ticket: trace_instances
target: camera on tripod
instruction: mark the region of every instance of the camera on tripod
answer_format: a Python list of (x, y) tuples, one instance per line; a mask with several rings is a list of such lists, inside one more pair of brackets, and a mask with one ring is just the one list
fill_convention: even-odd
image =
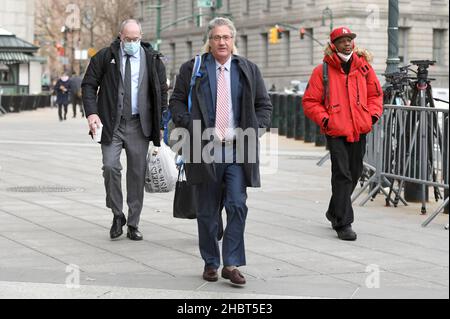
[(435, 80), (433, 79), (428, 78), (428, 70), (429, 66), (433, 65), (437, 62), (436, 61), (426, 60), (415, 60), (411, 61), (412, 64), (418, 66), (417, 75), (417, 79), (419, 80), (426, 81)]
[(386, 81), (392, 85), (396, 90), (402, 90), (404, 86), (408, 85), (409, 81), (408, 70), (409, 64), (408, 66), (400, 67), (398, 72), (388, 73), (383, 75), (386, 77)]

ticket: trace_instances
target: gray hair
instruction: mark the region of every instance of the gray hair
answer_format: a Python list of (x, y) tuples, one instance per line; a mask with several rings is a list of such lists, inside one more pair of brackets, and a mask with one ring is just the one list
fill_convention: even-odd
[(134, 23), (138, 25), (140, 30), (141, 35), (143, 33), (142, 31), (142, 27), (140, 22), (134, 19), (128, 19), (126, 20), (125, 20), (121, 23), (120, 28), (120, 33), (122, 33), (126, 25), (130, 23)]
[(238, 50), (235, 43), (236, 36), (237, 32), (236, 27), (235, 27), (233, 22), (229, 19), (224, 17), (216, 17), (208, 23), (208, 24), (206, 41), (202, 51), (206, 53), (210, 52), (209, 40), (214, 29), (219, 26), (226, 26), (230, 29), (233, 41), (233, 46), (232, 53), (234, 54), (238, 54)]

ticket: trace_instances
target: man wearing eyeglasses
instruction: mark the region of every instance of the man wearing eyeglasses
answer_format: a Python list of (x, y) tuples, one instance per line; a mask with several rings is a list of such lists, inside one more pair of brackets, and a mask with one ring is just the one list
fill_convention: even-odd
[[(194, 60), (190, 60), (181, 66), (169, 105), (175, 125), (186, 129), (190, 132), (193, 144), (190, 148), (190, 158), (186, 165), (187, 182), (196, 185), (198, 196), (198, 205), (197, 216), (200, 252), (204, 262), (203, 279), (210, 282), (218, 281), (218, 269), (221, 264), (221, 259), (218, 239), (219, 219), (222, 203), (225, 207), (227, 215), (227, 223), (224, 231), (222, 245), (222, 277), (237, 285), (246, 285), (246, 279), (237, 267), (246, 265), (244, 241), (244, 231), (248, 209), (246, 204), (247, 198), (247, 187), (260, 187), (259, 156), (258, 143), (259, 131), (264, 131), (270, 124), (272, 106), (261, 74), (257, 66), (245, 58), (238, 55), (235, 44), (236, 30), (230, 19), (219, 17), (212, 20), (208, 26), (208, 38), (205, 45), (199, 74), (197, 74), (191, 97), (192, 109), (188, 110), (188, 99)], [(200, 162), (195, 159), (195, 149), (203, 149), (203, 155)], [(214, 144), (212, 161), (209, 161), (208, 147)], [(250, 134), (244, 143), (241, 137), (243, 129)], [(200, 127), (200, 134), (196, 134), (194, 127)]]
[[(167, 108), (167, 88), (165, 68), (161, 58), (161, 54), (155, 51), (149, 43), (141, 42), (142, 36), (141, 25), (135, 20), (131, 19), (125, 21), (121, 24), (119, 36), (110, 46), (99, 51), (91, 60), (82, 83), (82, 89), (83, 101), (91, 135), (94, 136), (101, 131), (101, 144), (103, 159), (103, 174), (106, 193), (106, 206), (111, 209), (114, 216), (110, 234), (111, 239), (116, 239), (123, 234), (122, 226), (128, 225), (127, 237), (132, 240), (142, 240), (143, 236), (138, 228), (143, 203), (146, 163), (146, 157), (150, 140), (156, 146), (160, 146), (160, 125), (162, 108)], [(121, 150), (125, 149), (127, 160), (127, 174), (126, 179), (127, 191), (128, 219), (123, 212), (123, 198), (121, 186), (121, 172), (122, 168), (120, 160)]]

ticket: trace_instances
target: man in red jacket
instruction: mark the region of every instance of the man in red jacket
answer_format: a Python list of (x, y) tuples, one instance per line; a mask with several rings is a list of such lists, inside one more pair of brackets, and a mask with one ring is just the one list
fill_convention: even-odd
[(326, 135), (332, 162), (332, 195), (326, 217), (331, 223), (339, 238), (343, 240), (356, 240), (357, 236), (351, 226), (354, 220), (354, 215), (351, 200), (351, 196), (362, 173), (364, 156), (366, 148), (366, 134), (370, 132), (374, 123), (378, 121), (382, 113), (383, 104), (383, 95), (380, 84), (375, 73), (370, 64), (371, 56), (368, 51), (356, 48), (354, 44), (355, 34), (345, 27), (340, 27), (333, 30), (330, 35), (330, 41), (325, 50), (324, 64), (317, 66), (313, 71), (303, 98), (304, 114), (318, 124)]

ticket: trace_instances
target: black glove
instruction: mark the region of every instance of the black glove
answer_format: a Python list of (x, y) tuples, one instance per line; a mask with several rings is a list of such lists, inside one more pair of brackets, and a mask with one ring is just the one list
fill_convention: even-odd
[(324, 129), (327, 129), (328, 125), (329, 118), (328, 120), (328, 118), (324, 118), (322, 121), (322, 125)]
[(372, 125), (373, 125), (377, 122), (379, 118), (375, 116), (372, 116)]

